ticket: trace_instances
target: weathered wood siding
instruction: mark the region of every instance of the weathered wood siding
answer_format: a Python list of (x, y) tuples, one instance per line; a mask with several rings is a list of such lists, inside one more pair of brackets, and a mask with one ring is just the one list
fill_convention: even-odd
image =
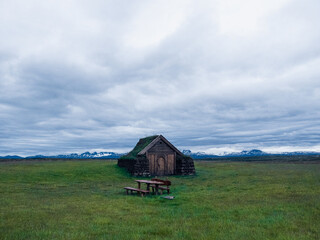
[(147, 157), (149, 161), (149, 170), (151, 175), (155, 175), (155, 162), (156, 154), (147, 154)]
[(169, 154), (167, 155), (168, 163), (168, 175), (172, 175), (175, 174), (176, 163), (175, 158), (175, 153), (173, 154)]
[(149, 170), (151, 175), (161, 176), (164, 175), (171, 175), (175, 174), (176, 163), (175, 158), (176, 155), (174, 150), (171, 148), (164, 142), (160, 140), (160, 141), (156, 143), (153, 147), (149, 149), (147, 153), (147, 157), (149, 160)]

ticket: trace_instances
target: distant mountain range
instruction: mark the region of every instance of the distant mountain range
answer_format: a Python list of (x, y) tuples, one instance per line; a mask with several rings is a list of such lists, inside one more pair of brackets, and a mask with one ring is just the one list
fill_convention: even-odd
[(89, 152), (85, 152), (81, 154), (74, 153), (70, 154), (63, 154), (51, 156), (39, 155), (24, 157), (22, 157), (15, 155), (0, 156), (0, 159), (39, 159), (52, 158), (71, 159), (112, 159), (121, 157), (123, 154), (116, 153), (112, 152), (95, 152), (91, 153)]
[(320, 155), (320, 153), (318, 152), (288, 152), (276, 153), (276, 154), (264, 152), (260, 150), (256, 149), (251, 149), (253, 150), (247, 151), (246, 150), (239, 152), (225, 153), (221, 155), (208, 154), (203, 152), (200, 152), (194, 153), (189, 150), (183, 150), (182, 153), (195, 159), (215, 158), (216, 157), (240, 157), (269, 156), (277, 156), (282, 155), (286, 156), (301, 155)]
[[(242, 157), (267, 156), (284, 155), (288, 156), (299, 155), (320, 155), (320, 152), (286, 152), (274, 154), (261, 151), (257, 149), (253, 149), (249, 151), (246, 151), (227, 153), (220, 155), (209, 154), (202, 152), (193, 153), (192, 151), (188, 150), (184, 150), (181, 152), (185, 155), (190, 156), (195, 159), (201, 159), (221, 157)], [(50, 158), (63, 159), (116, 159), (120, 157), (126, 153), (102, 152), (95, 152), (91, 153), (89, 152), (85, 152), (81, 154), (74, 153), (70, 154), (63, 154), (51, 156), (39, 155), (24, 157), (19, 156), (15, 155), (0, 156), (0, 159), (46, 159)]]

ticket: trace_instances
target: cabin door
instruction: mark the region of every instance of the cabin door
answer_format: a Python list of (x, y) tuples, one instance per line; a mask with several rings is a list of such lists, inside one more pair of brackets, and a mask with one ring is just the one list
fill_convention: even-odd
[(166, 155), (162, 154), (157, 155), (159, 154), (150, 153), (152, 154), (148, 154), (149, 166), (149, 170), (151, 175), (156, 176), (170, 175), (174, 175), (176, 171), (176, 164), (175, 155), (176, 154), (172, 153)]
[(156, 171), (157, 173), (156, 174), (160, 176), (162, 176), (166, 174), (165, 167), (165, 159), (163, 157), (159, 157), (157, 158), (156, 167), (157, 171)]

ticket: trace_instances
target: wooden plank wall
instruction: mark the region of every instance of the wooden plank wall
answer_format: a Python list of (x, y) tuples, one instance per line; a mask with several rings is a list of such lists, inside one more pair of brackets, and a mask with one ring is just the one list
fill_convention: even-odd
[(155, 175), (155, 160), (156, 154), (147, 154), (147, 158), (149, 159), (149, 171), (151, 175)]
[(175, 174), (175, 154), (168, 154), (167, 157), (167, 167), (168, 165), (167, 172), (168, 170), (167, 174), (170, 175)]
[[(176, 164), (176, 155), (175, 151), (168, 146), (165, 142), (159, 141), (159, 142), (155, 144), (152, 148), (148, 150), (147, 155), (148, 160), (149, 158), (149, 170), (151, 175), (158, 175), (156, 176), (165, 175), (170, 175), (175, 174)], [(164, 161), (164, 167), (163, 164), (158, 164), (158, 159), (163, 157)], [(159, 169), (159, 167), (163, 168), (165, 169)]]

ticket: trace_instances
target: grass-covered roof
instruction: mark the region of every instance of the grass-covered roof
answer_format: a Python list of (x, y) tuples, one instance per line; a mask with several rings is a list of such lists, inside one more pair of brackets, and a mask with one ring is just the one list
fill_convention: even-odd
[(139, 152), (141, 151), (151, 143), (154, 139), (158, 137), (158, 135), (153, 135), (155, 136), (150, 136), (145, 138), (141, 138), (134, 148), (133, 150), (132, 150), (127, 154), (121, 157), (120, 159), (136, 159)]

